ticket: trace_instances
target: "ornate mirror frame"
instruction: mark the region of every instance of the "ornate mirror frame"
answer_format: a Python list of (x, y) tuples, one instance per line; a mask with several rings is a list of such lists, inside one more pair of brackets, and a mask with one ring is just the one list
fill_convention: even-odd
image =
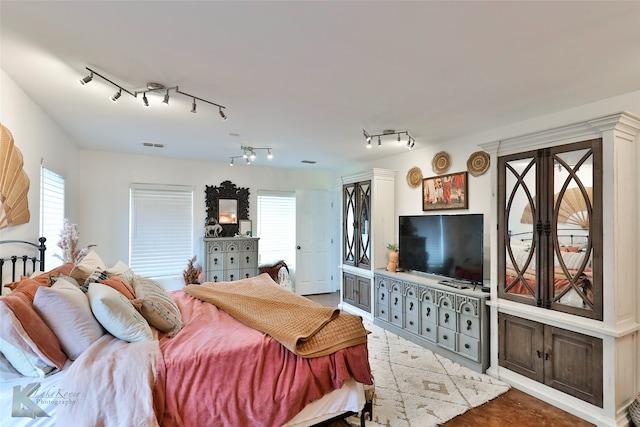
[[(207, 185), (205, 191), (206, 213), (206, 225), (217, 223), (221, 225), (223, 231), (219, 237), (234, 237), (239, 231), (239, 226), (240, 220), (245, 220), (249, 218), (249, 188), (239, 188), (234, 184), (227, 180), (222, 182), (218, 187)], [(222, 199), (233, 199), (237, 200), (237, 218), (236, 223), (220, 223), (219, 201)]]

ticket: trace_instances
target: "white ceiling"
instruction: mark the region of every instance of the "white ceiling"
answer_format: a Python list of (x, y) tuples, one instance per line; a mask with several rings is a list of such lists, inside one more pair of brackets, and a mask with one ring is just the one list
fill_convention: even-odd
[[(390, 142), (367, 151), (361, 130), (379, 134), (385, 129), (410, 130), (418, 148), (640, 89), (640, 2), (523, 1), (499, 2), (405, 2), (331, 1), (301, 2), (125, 1), (44, 2), (0, 1), (1, 67), (81, 148), (228, 162), (230, 156), (241, 154), (239, 146), (272, 147), (275, 157), (270, 163), (260, 155), (256, 165), (317, 170), (341, 168), (403, 152), (404, 148)], [(190, 113), (192, 99), (172, 94), (169, 107), (161, 105), (162, 95), (149, 96), (151, 107), (144, 110), (141, 99), (124, 94), (116, 105), (107, 99), (116, 89), (98, 77), (84, 87), (77, 80), (87, 75), (87, 65), (131, 91), (143, 89), (148, 81), (158, 82), (225, 106), (228, 121), (222, 121), (215, 107), (198, 102), (197, 114)], [(142, 147), (142, 142), (166, 144), (164, 149)], [(316, 165), (301, 164), (302, 160), (316, 160)]]

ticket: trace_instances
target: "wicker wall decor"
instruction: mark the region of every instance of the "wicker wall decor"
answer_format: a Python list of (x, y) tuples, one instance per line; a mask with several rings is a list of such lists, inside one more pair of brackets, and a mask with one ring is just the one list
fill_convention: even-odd
[(451, 165), (451, 161), (448, 153), (442, 151), (437, 153), (436, 153), (432, 161), (432, 168), (435, 173), (440, 174), (446, 173), (449, 169)]
[(0, 144), (0, 229), (2, 229), (21, 224), (28, 223), (30, 219), (30, 215), (28, 203), (28, 193), (30, 181), (26, 173), (23, 169), (23, 156), (19, 149), (15, 146), (13, 137), (10, 131), (4, 126), (0, 125), (1, 129)]

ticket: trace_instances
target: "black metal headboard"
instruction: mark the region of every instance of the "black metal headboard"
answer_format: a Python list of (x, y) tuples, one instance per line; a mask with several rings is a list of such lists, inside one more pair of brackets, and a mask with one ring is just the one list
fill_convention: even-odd
[(14, 255), (4, 258), (0, 258), (0, 282), (2, 282), (5, 264), (11, 268), (11, 281), (16, 281), (16, 274), (19, 273), (26, 276), (38, 270), (41, 271), (45, 271), (45, 252), (46, 248), (45, 244), (46, 238), (41, 236), (38, 240), (38, 244), (32, 242), (17, 240), (8, 240), (0, 241), (0, 245), (5, 244), (20, 244), (35, 247), (38, 252), (38, 256), (22, 255)]

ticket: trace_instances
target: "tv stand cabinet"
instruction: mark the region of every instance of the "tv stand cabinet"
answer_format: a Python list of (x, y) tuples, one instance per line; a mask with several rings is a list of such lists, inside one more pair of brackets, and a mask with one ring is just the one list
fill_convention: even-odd
[(484, 373), (489, 365), (489, 315), (487, 304), (489, 293), (481, 292), (481, 284), (474, 290), (472, 285), (465, 290), (437, 283), (443, 278), (424, 274), (399, 272), (390, 273), (385, 270), (376, 270), (374, 274), (375, 289), (374, 302), (374, 324), (476, 371)]

